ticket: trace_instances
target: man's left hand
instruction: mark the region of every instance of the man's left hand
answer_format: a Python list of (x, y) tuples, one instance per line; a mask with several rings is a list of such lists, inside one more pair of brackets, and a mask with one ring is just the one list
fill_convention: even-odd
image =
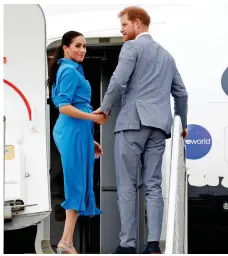
[(104, 113), (99, 107), (98, 109), (92, 112), (92, 114), (104, 114)]

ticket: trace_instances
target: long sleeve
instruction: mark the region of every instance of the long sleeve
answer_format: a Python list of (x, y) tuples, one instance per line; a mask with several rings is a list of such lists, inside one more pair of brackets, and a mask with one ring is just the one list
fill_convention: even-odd
[(174, 107), (175, 115), (179, 115), (181, 119), (183, 128), (184, 130), (187, 126), (187, 120), (188, 102), (188, 94), (185, 87), (179, 72), (175, 63), (175, 69), (172, 83), (171, 92), (172, 95), (174, 99)]
[(132, 41), (129, 41), (125, 42), (121, 50), (119, 58), (118, 64), (110, 80), (110, 82), (106, 93), (105, 94), (103, 101), (100, 108), (104, 113), (108, 115), (114, 105), (120, 100), (122, 93), (122, 89), (126, 87), (128, 83), (130, 77), (134, 70), (137, 59), (137, 53), (136, 49), (135, 49)]

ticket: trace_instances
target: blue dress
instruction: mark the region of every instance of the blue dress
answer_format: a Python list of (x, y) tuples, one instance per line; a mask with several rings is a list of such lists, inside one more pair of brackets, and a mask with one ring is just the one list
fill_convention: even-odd
[[(96, 206), (95, 198), (93, 188), (94, 154), (93, 121), (74, 118), (64, 114), (60, 113), (53, 130), (53, 137), (61, 156), (64, 178), (65, 201), (61, 204), (63, 208), (68, 210), (73, 209), (80, 213), (78, 215), (92, 216), (102, 213)], [(85, 79), (81, 65), (69, 59), (63, 58), (58, 61), (60, 65), (57, 73), (56, 84), (52, 88), (52, 100), (56, 107), (61, 107), (65, 105), (71, 105), (84, 112), (90, 113), (92, 112), (92, 108), (90, 104), (91, 98), (91, 88), (89, 82)]]

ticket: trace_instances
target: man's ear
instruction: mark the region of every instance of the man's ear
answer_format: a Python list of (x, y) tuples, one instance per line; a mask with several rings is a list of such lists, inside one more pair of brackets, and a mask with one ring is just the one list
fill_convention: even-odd
[(135, 20), (136, 25), (138, 26), (142, 23), (141, 22), (137, 17)]

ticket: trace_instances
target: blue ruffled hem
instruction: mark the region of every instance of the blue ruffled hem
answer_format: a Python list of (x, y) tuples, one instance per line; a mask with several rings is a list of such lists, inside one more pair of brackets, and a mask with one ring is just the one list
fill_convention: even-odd
[(69, 206), (66, 206), (66, 202), (64, 202), (60, 205), (66, 210), (74, 210), (78, 212), (79, 214), (79, 216), (88, 216), (93, 217), (91, 216), (99, 215), (103, 213), (100, 209), (96, 208), (93, 210), (88, 211), (90, 210), (80, 210), (77, 208)]
[(70, 202), (66, 200), (60, 205), (66, 210), (74, 210), (78, 212), (79, 214), (79, 216), (93, 216), (102, 214), (102, 211), (96, 207), (94, 200), (93, 200), (94, 198), (93, 191), (92, 194), (90, 198), (91, 202), (90, 200), (89, 206), (88, 204), (86, 208), (84, 204), (83, 203), (80, 207), (76, 202)]
[(102, 211), (99, 209), (97, 208), (93, 211), (79, 211), (79, 216), (88, 216), (92, 217), (93, 216), (102, 214)]

